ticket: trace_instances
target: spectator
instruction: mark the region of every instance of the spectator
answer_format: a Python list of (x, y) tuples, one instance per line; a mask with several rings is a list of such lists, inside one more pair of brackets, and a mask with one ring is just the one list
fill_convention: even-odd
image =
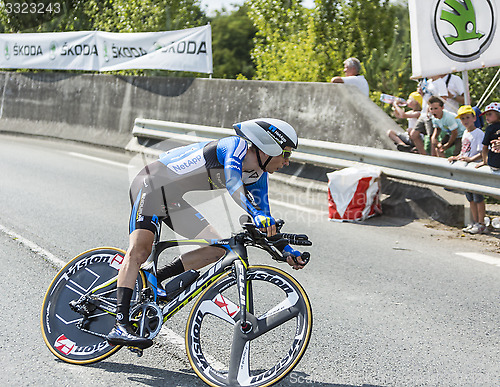
[(476, 128), (482, 129), (484, 125), (484, 119), (483, 119), (481, 110), (476, 106), (473, 106), (472, 109), (474, 110), (476, 117), (476, 119), (475, 124)]
[(425, 136), (431, 136), (433, 132), (433, 127), (431, 117), (428, 110), (428, 101), (432, 96), (436, 96), (445, 101), (448, 94), (442, 75), (438, 75), (428, 80), (424, 78), (419, 84), (418, 91), (423, 97), (422, 109), (421, 114), (416, 123), (414, 130), (409, 134), (419, 154), (428, 155), (424, 141)]
[(410, 133), (414, 128), (418, 118), (421, 114), (422, 96), (416, 91), (409, 94), (406, 104), (412, 110), (406, 111), (394, 101), (393, 106), (394, 114), (396, 118), (407, 119), (408, 123), (407, 132), (397, 133), (391, 129), (387, 133), (388, 137), (396, 144), (398, 150), (401, 151), (409, 152), (416, 148), (410, 137)]
[[(459, 118), (466, 129), (463, 135), (461, 151), (458, 156), (452, 156), (447, 159), (451, 162), (455, 161), (474, 162), (480, 160), (482, 156), (481, 154), (484, 132), (480, 129), (476, 128), (475, 123), (476, 117), (475, 112), (470, 105), (460, 106), (458, 110), (456, 118)], [(473, 234), (479, 234), (486, 233), (487, 229), (484, 223), (485, 213), (485, 204), (483, 196), (475, 193), (465, 192), (466, 197), (470, 204), (472, 223), (462, 230)]]
[(491, 151), (496, 153), (500, 153), (500, 140), (492, 140), (491, 145)]
[[(484, 113), (482, 113), (486, 118), (488, 125), (485, 131), (485, 136), (484, 136), (482, 153), (483, 161), (476, 166), (476, 169), (484, 165), (489, 165), (493, 173), (500, 173), (500, 153), (498, 153), (493, 149), (498, 149), (498, 141), (500, 138), (500, 103), (496, 102), (493, 102), (486, 107)], [(491, 144), (492, 149), (489, 148)]]
[[(431, 97), (429, 100), (429, 112), (433, 115), (432, 122), (434, 130), (431, 139), (431, 156), (445, 157), (445, 151), (453, 146), (454, 146), (453, 155), (459, 155), (461, 148), (461, 139), (465, 129), (461, 122), (456, 118), (454, 114), (443, 109), (444, 103), (439, 97)], [(440, 138), (441, 131), (445, 136)]]
[(459, 106), (464, 104), (464, 93), (465, 91), (462, 79), (458, 76), (453, 74), (443, 74), (441, 77), (445, 84), (447, 92), (448, 93), (445, 99), (445, 103), (444, 108), (451, 112), (457, 112)]
[(331, 81), (333, 83), (342, 83), (355, 86), (359, 88), (368, 98), (369, 94), (369, 86), (364, 76), (359, 74), (361, 70), (361, 65), (360, 61), (356, 58), (349, 58), (344, 61), (344, 68), (345, 76), (343, 77), (337, 76), (332, 78)]

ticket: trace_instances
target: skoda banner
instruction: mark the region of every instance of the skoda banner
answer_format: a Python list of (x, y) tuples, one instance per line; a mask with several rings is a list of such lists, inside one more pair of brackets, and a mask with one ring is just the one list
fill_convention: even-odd
[(176, 31), (133, 33), (112, 33), (96, 31), (90, 32), (31, 33), (21, 34), (0, 34), (0, 68), (45, 69), (103, 71), (130, 69), (159, 69), (208, 73), (213, 73), (211, 37), (211, 26), (206, 26)]
[(500, 24), (498, 23), (500, 0), (409, 0), (412, 52), (412, 64), (413, 78), (419, 78), (459, 71), (465, 71), (479, 68), (496, 66), (500, 65)]

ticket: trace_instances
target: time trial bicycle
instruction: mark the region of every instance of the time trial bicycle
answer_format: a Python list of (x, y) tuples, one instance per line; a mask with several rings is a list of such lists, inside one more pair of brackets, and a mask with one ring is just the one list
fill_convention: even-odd
[[(141, 268), (135, 284), (130, 311), (130, 319), (137, 334), (153, 339), (159, 334), (163, 324), (189, 302), (199, 295), (189, 315), (185, 332), (185, 343), (188, 359), (196, 374), (210, 386), (270, 386), (285, 377), (298, 363), (306, 350), (312, 331), (312, 310), (307, 294), (299, 283), (290, 274), (271, 266), (249, 265), (247, 247), (252, 246), (262, 249), (278, 261), (286, 261), (288, 254), (282, 252), (284, 245), (289, 244), (308, 246), (312, 244), (306, 235), (281, 233), (269, 238), (251, 223), (245, 223), (241, 232), (222, 240), (188, 239), (160, 241), (159, 232), (148, 260)], [(44, 298), (41, 313), (41, 324), (44, 341), (52, 353), (65, 362), (76, 364), (89, 364), (105, 359), (122, 347), (110, 345), (105, 338), (115, 323), (116, 309), (116, 278), (126, 251), (111, 247), (103, 247), (87, 251), (72, 259), (54, 278)], [(182, 245), (216, 246), (226, 250), (226, 254), (200, 276), (199, 271), (187, 271), (169, 281), (164, 289), (157, 284), (156, 271), (159, 256), (165, 249)], [(140, 356), (142, 352), (140, 348), (127, 347)], [(307, 264), (311, 254), (302, 253), (302, 258)], [(278, 221), (278, 232), (284, 222)]]

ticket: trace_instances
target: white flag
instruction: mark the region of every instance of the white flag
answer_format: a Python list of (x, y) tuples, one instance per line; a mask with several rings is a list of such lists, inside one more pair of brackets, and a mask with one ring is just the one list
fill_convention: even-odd
[(500, 0), (409, 0), (410, 21), (411, 25), (412, 63), (413, 77), (418, 78), (500, 65), (500, 25), (497, 20), (499, 13)]

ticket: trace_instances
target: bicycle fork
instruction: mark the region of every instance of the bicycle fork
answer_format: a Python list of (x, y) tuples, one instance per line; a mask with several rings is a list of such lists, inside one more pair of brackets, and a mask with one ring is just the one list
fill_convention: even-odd
[(241, 331), (246, 334), (252, 330), (252, 326), (251, 322), (247, 321), (247, 311), (251, 313), (253, 312), (252, 307), (251, 284), (247, 280), (247, 270), (243, 262), (238, 260), (234, 263), (236, 275), (236, 279), (238, 291), (238, 295), (240, 311), (239, 310), (240, 318), (239, 322)]

